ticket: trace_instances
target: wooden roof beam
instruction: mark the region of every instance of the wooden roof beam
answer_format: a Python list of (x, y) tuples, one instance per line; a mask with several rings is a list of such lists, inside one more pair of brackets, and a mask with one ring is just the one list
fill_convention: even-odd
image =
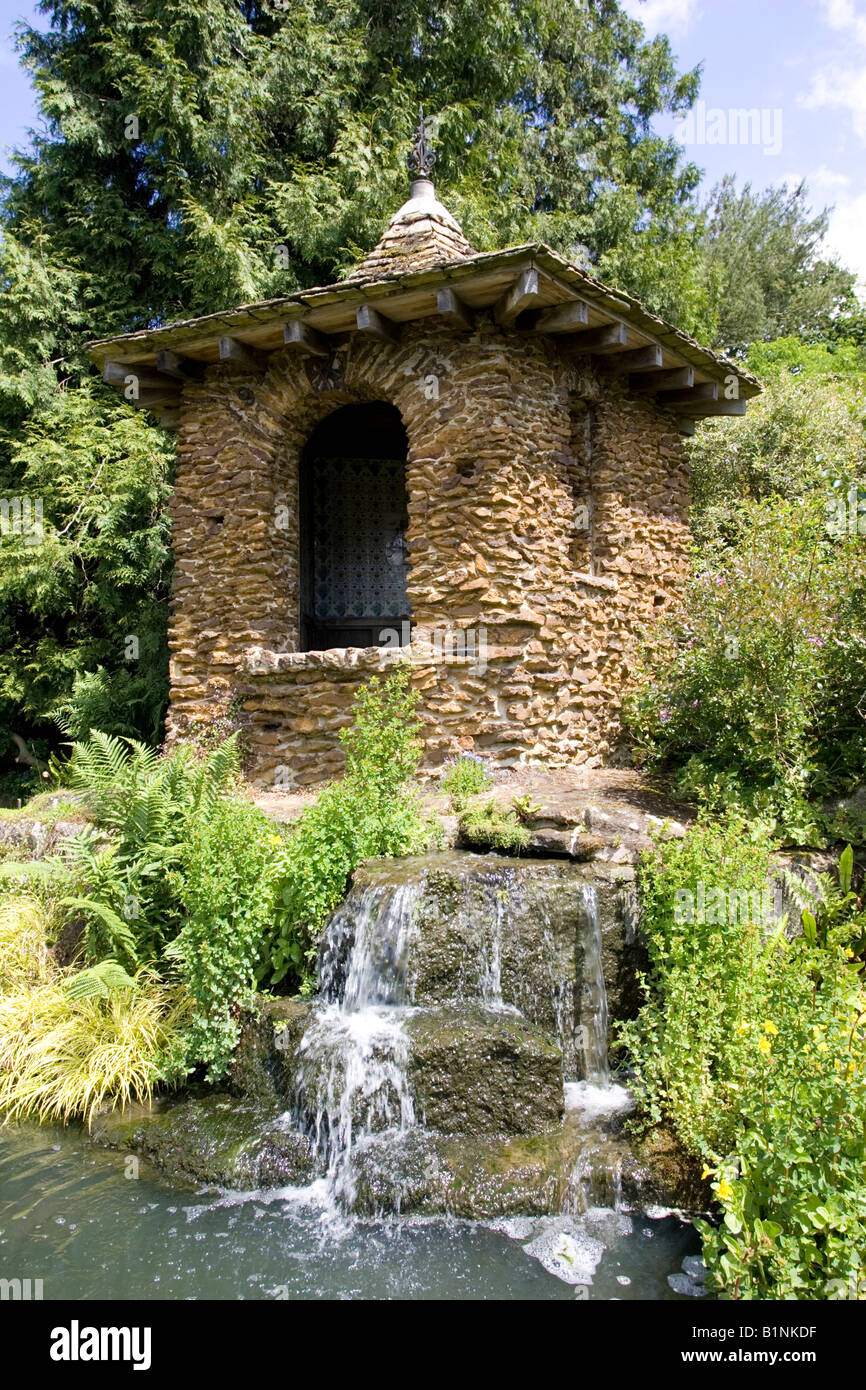
[(694, 384), (694, 369), (691, 365), (662, 370), (637, 372), (630, 376), (629, 381), (630, 389), (637, 392), (654, 392), (667, 389), (691, 389)]
[(576, 337), (575, 344), (579, 352), (585, 352), (600, 355), (605, 355), (609, 353), (619, 353), (625, 350), (628, 342), (626, 326), (618, 321), (590, 329)]
[(250, 347), (236, 338), (229, 336), (219, 336), (219, 358), (221, 363), (227, 363), (263, 371), (267, 364), (267, 355), (256, 349)]
[(565, 334), (583, 331), (587, 327), (588, 319), (587, 304), (580, 299), (538, 310), (527, 325), (533, 332), (551, 334)]
[(356, 323), (358, 332), (381, 342), (395, 343), (399, 341), (399, 329), (369, 305), (360, 305), (356, 311)]
[(172, 379), (156, 371), (151, 367), (109, 359), (104, 362), (103, 377), (105, 382), (124, 392), (131, 386), (138, 392), (145, 388), (161, 389), (170, 393), (179, 391), (178, 384)]
[(157, 367), (160, 372), (181, 381), (202, 379), (205, 369), (205, 363), (179, 354), (167, 349), (157, 351)]
[(493, 318), (500, 326), (507, 327), (512, 326), (518, 314), (529, 308), (538, 307), (539, 291), (539, 281), (538, 270), (533, 264), (524, 268), (513, 283), (501, 296), (493, 307)]
[(657, 394), (657, 400), (660, 405), (667, 406), (673, 406), (687, 403), (692, 404), (696, 402), (710, 402), (718, 400), (718, 383), (713, 381), (698, 384), (690, 389), (660, 390)]
[(451, 327), (463, 331), (470, 331), (474, 325), (474, 313), (451, 288), (442, 288), (437, 291), (437, 311), (442, 320)]
[(605, 364), (605, 371), (610, 375), (622, 375), (630, 372), (645, 371), (651, 372), (661, 370), (663, 365), (662, 350), (658, 344), (650, 344), (643, 347), (628, 350), (611, 357)]
[(684, 403), (676, 407), (677, 413), (694, 417), (721, 416), (742, 416), (746, 414), (746, 407), (747, 403), (745, 397), (732, 400), (697, 401), (692, 404)]
[(319, 357), (330, 356), (333, 350), (326, 336), (300, 320), (295, 319), (284, 324), (284, 344), (295, 354), (305, 356), (314, 356)]
[(167, 391), (163, 389), (156, 389), (146, 388), (140, 390), (138, 396), (128, 401), (137, 409), (158, 410), (165, 408), (169, 410), (175, 409), (179, 406), (181, 398), (181, 390)]

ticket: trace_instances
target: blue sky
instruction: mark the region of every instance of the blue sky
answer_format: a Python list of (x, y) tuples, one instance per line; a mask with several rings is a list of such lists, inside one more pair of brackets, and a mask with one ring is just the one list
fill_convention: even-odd
[[(759, 188), (806, 179), (813, 206), (834, 205), (827, 246), (858, 273), (866, 294), (866, 0), (659, 0), (624, 0), (625, 8), (652, 32), (668, 33), (681, 70), (702, 64), (701, 106), (691, 129), (679, 129), (689, 157), (704, 169), (707, 189), (728, 171)], [(22, 18), (44, 23), (27, 0), (0, 0), (0, 167), (8, 169), (8, 147), (26, 145), (28, 128), (39, 123), (31, 88), (13, 53), (11, 35), (15, 21)], [(660, 122), (659, 130), (666, 133), (673, 128), (672, 122)]]

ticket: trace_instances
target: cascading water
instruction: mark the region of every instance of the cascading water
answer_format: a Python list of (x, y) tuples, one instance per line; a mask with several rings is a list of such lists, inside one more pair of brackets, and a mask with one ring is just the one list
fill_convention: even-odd
[(596, 1207), (612, 1207), (617, 1213), (623, 1208), (622, 1175), (624, 1152), (622, 1142), (609, 1135), (611, 1119), (632, 1109), (632, 1098), (626, 1088), (611, 1083), (608, 1050), (608, 1003), (603, 967), (603, 946), (596, 887), (586, 883), (582, 889), (583, 915), (580, 937), (582, 952), (582, 982), (578, 1012), (584, 1064), (584, 1081), (566, 1084), (566, 1105), (574, 1112), (587, 1136), (569, 1179), (566, 1203), (576, 1212), (584, 1213)]
[(417, 883), (367, 888), (359, 897), (351, 897), (331, 918), (320, 957), (319, 987), (326, 1004), (317, 1012), (302, 1038), (296, 1077), (296, 1119), (326, 1160), (328, 1178), (337, 1197), (350, 1208), (355, 1196), (353, 1153), (368, 1136), (390, 1130), (407, 1131), (416, 1121), (407, 1078), (408, 1042), (403, 1025), (410, 988), (409, 958), (413, 929), (413, 909), (421, 889)]
[[(502, 1258), (490, 1229), (507, 1234), (524, 1249), (515, 1265), (527, 1288), (558, 1296), (535, 1260), (565, 1285), (593, 1284), (593, 1297), (667, 1297), (678, 1291), (682, 1273), (667, 1275), (686, 1251), (694, 1261), (695, 1236), (656, 1203), (685, 1204), (655, 1187), (624, 1141), (617, 1114), (631, 1105), (626, 1089), (611, 1083), (606, 1048), (608, 1000), (601, 963), (616, 958), (609, 1011), (622, 1014), (622, 921), (614, 906), (611, 873), (555, 861), (507, 861), (487, 855), (444, 854), (362, 867), (350, 895), (328, 923), (320, 956), (318, 1000), (269, 1000), (242, 1040), (244, 1056), (230, 1092), (168, 1100), (148, 1124), (138, 1116), (100, 1115), (101, 1142), (118, 1151), (171, 1157), (175, 1172), (221, 1188), (216, 1197), (185, 1208), (188, 1232), (173, 1192), (157, 1225), (157, 1193), (142, 1222), (155, 1232), (137, 1276), (150, 1291), (166, 1238), (191, 1252), (173, 1273), (182, 1296), (210, 1296), (213, 1286), (237, 1298), (240, 1277), (257, 1290), (290, 1287), (300, 1296), (406, 1296), (407, 1289), (490, 1294)], [(80, 1293), (81, 1253), (58, 1220), (55, 1269), (69, 1262), (69, 1286)], [(128, 1271), (128, 1194), (123, 1193), (107, 1214), (117, 1230), (117, 1270)], [(444, 1273), (426, 1251), (453, 1247), (468, 1252), (458, 1274)], [(80, 1194), (81, 1228), (86, 1233), (93, 1198), (88, 1176)], [(40, 1249), (50, 1227), (42, 1222), (44, 1191), (33, 1204)], [(87, 1266), (104, 1272), (105, 1227), (100, 1218), (100, 1253)], [(200, 1255), (205, 1228), (217, 1234), (204, 1268)], [(376, 1223), (382, 1213), (406, 1213), (405, 1222)], [(17, 1126), (4, 1143), (26, 1143)], [(469, 1221), (427, 1222), (444, 1214)]]
[(603, 970), (602, 940), (597, 893), (594, 885), (586, 884), (582, 890), (584, 917), (581, 934), (583, 953), (583, 978), (579, 1013), (586, 1082), (604, 1088), (610, 1083), (607, 1037), (608, 1029), (608, 1014), (607, 993)]

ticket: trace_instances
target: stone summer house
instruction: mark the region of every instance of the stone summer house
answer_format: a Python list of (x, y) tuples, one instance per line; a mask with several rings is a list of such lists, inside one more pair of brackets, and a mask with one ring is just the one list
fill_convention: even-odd
[(641, 629), (674, 603), (687, 563), (688, 464), (682, 440), (699, 416), (743, 414), (757, 379), (540, 244), (476, 253), (434, 191), (422, 124), (416, 143), (411, 192), (373, 251), (340, 283), (93, 343), (89, 351), (108, 381), (177, 432), (177, 471), (171, 510), (174, 569), (170, 625), (170, 738), (229, 710), (245, 728), (254, 782), (301, 787), (337, 773), (342, 759), (337, 737), (360, 682), (408, 659), (421, 697), (428, 765), (469, 749), (496, 763), (599, 764), (610, 756), (618, 737), (618, 714)]

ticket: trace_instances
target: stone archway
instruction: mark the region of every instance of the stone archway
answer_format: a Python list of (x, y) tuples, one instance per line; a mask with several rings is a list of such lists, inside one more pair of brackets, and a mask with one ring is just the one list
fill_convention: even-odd
[(407, 591), (406, 537), (408, 514), (406, 467), (408, 440), (399, 410), (384, 401), (344, 405), (325, 417), (313, 430), (301, 454), (299, 465), (299, 633), (302, 652), (351, 647), (393, 646), (408, 639), (410, 607)]

